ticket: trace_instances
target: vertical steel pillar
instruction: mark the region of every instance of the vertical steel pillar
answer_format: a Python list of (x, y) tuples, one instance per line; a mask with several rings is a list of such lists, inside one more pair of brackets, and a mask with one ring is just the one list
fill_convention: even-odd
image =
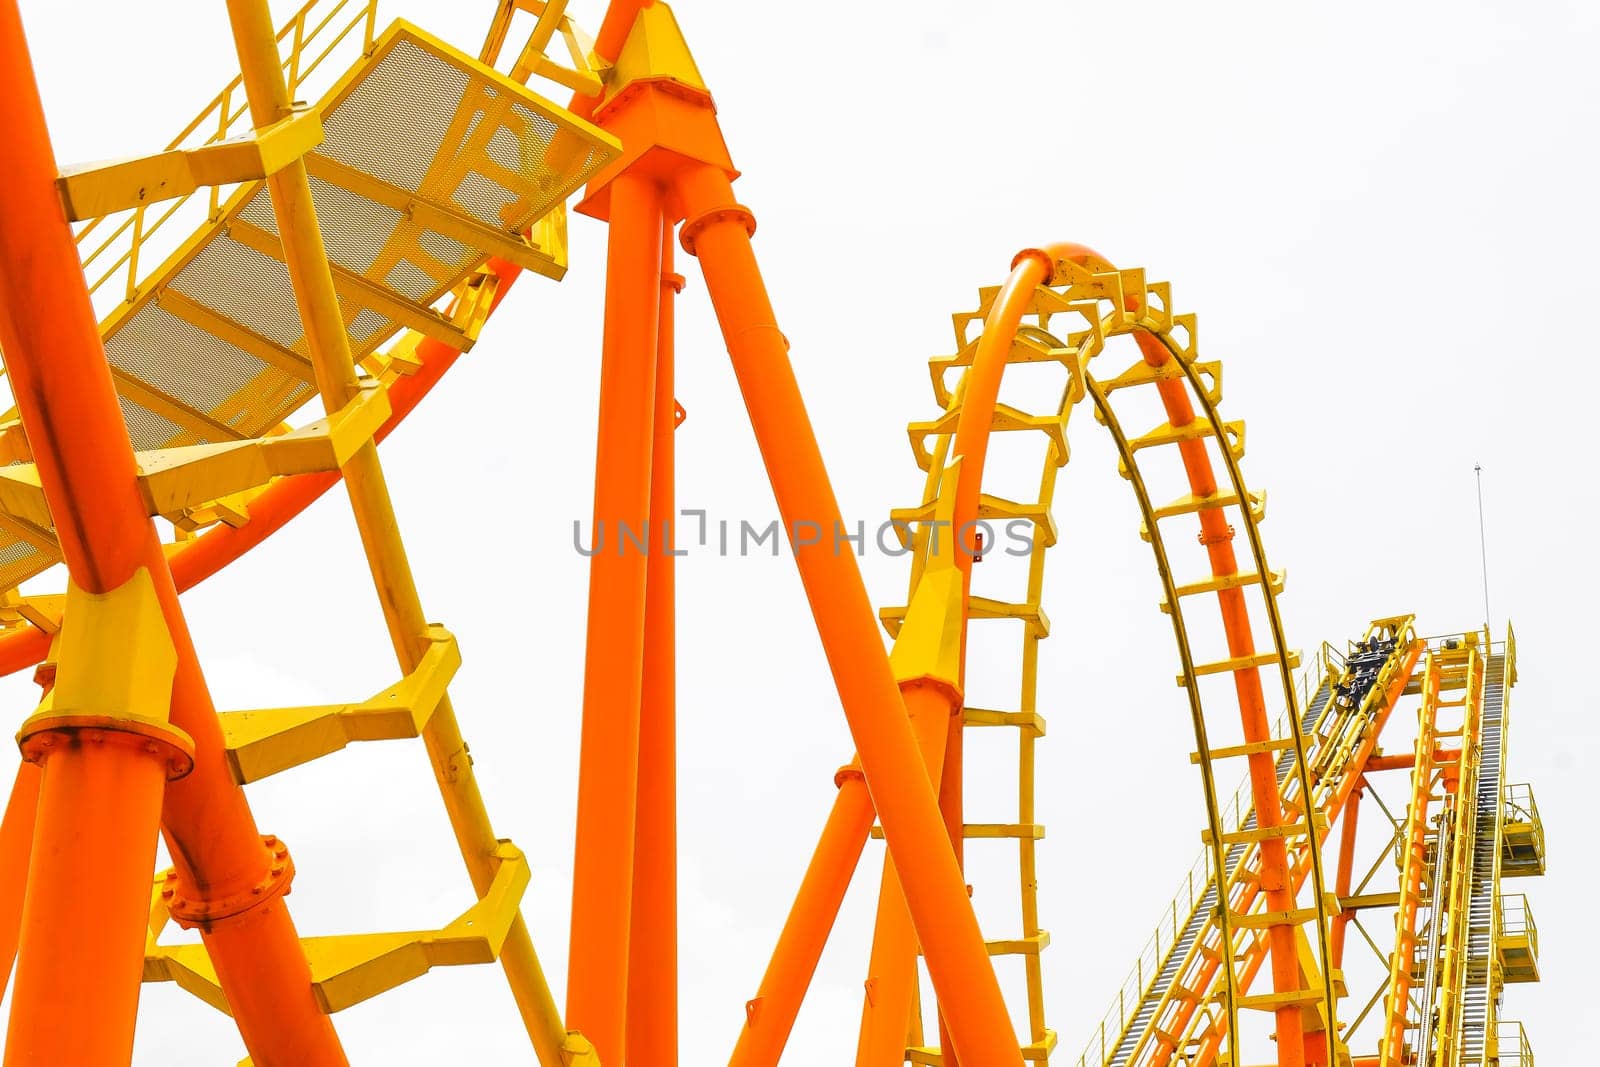
[(0, 827), (0, 998), (4, 995), (16, 957), (38, 802), (40, 772), (37, 765), (25, 761), (19, 767)]
[[(159, 612), (175, 670), (148, 662), (78, 664), (63, 656), (57, 702), (71, 675), (126, 673), (170, 693), (171, 724), (130, 719), (130, 707), (85, 708), (91, 715), (47, 717), (24, 751), (42, 764), (38, 811), (5, 1064), (128, 1062), (141, 977), (157, 822), (164, 816), (172, 851), (202, 907), (216, 917), (200, 924), (249, 1050), (259, 1066), (344, 1064), (337, 1037), (312, 995), (309, 970), (281, 896), (288, 872), (258, 833), (243, 794), (228, 772), (221, 730), (192, 646), (161, 546), (138, 492), (134, 460), (73, 241), (54, 184), (57, 172), (15, 1), (0, 0), (0, 77), (8, 107), (0, 110), (0, 140), (8, 149), (0, 180), (0, 336), (21, 418), (35, 455), (41, 486), (54, 518), (72, 588), (83, 593), (83, 611), (99, 610), (93, 599), (129, 596)], [(193, 772), (164, 790), (172, 752), (192, 745)], [(267, 1017), (238, 985), (242, 975), (271, 1002)], [(247, 946), (234, 935), (247, 920), (254, 930)], [(93, 729), (66, 720), (94, 719)]]
[(677, 420), (673, 359), (674, 298), (684, 282), (673, 270), (673, 225), (669, 222), (662, 232), (659, 320), (655, 374), (654, 444), (652, 456), (638, 778), (629, 951), (626, 1046), (633, 1061), (666, 1067), (678, 1067), (677, 810), (675, 684), (675, 552), (672, 529), (675, 516), (675, 436)]
[(644, 546), (651, 507), (653, 424), (656, 399), (655, 375), (661, 291), (661, 243), (665, 222), (662, 191), (652, 178), (630, 170), (611, 182), (605, 321), (602, 358), (590, 576), (569, 972), (567, 1025), (584, 1033), (606, 1065), (626, 1063), (626, 1018), (639, 758), (639, 740), (649, 558)]
[(750, 243), (754, 218), (734, 201), (727, 173), (704, 165), (681, 170), (675, 184), (687, 212), (683, 243), (700, 261), (782, 517), (792, 531), (799, 522), (816, 523), (826, 536), (818, 544), (795, 546), (796, 561), (876, 806), (954, 1040), (970, 1062), (999, 1065), (1021, 1063), (1020, 1051), (923, 763), (854, 557), (833, 549), (829, 537), (842, 529), (838, 507)]

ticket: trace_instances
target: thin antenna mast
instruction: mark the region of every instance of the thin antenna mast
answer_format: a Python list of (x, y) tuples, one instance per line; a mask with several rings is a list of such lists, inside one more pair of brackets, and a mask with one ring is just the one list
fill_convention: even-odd
[(1481, 476), (1482, 470), (1481, 464), (1475, 464), (1474, 468), (1477, 485), (1477, 492), (1478, 512), (1480, 531), (1480, 548), (1485, 614), (1485, 627), (1486, 631), (1490, 629), (1490, 615), (1489, 592), (1487, 569), (1486, 542), (1484, 530), (1484, 513)]

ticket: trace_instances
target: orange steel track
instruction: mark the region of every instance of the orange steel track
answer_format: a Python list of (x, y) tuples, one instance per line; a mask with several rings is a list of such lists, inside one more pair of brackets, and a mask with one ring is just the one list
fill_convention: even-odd
[[(837, 796), (730, 1057), (730, 1067), (776, 1067), (876, 821), (886, 841), (857, 1067), (904, 1063), (922, 955), (937, 998), (938, 1055), (940, 1067), (1017, 1067), (1039, 1050), (1019, 1040), (966, 886), (963, 733), (973, 563), (982, 549), (957, 537), (929, 551), (901, 642), (887, 652), (854, 555), (792, 532), (843, 530), (840, 512), (752, 246), (756, 217), (733, 197), (734, 168), (711, 100), (664, 4), (619, 0), (609, 7), (592, 49), (609, 81), (599, 95), (575, 92), (569, 110), (621, 142), (621, 155), (591, 177), (580, 210), (609, 225), (566, 1011), (547, 1003), (524, 1010), (543, 1067), (674, 1067), (679, 1062), (676, 764), (675, 430), (682, 414), (674, 398), (675, 242), (700, 265), (857, 753), (836, 774)], [(67, 218), (16, 0), (0, 0), (0, 145), (0, 346), (67, 570), (71, 604), (124, 604), (155, 653), (86, 662), (63, 653), (68, 639), (27, 625), (0, 637), (0, 675), (58, 658), (38, 676), (48, 698), (18, 737), (25, 756), (0, 821), (0, 988), (17, 962), (4, 1065), (128, 1063), (149, 926), (156, 829), (176, 864), (166, 907), (181, 925), (197, 929), (255, 1067), (320, 1067), (348, 1062), (285, 900), (295, 871), (285, 846), (257, 830), (188, 631), (178, 596), (262, 543), (343, 478), (357, 507), (388, 508), (374, 449), (456, 363), (459, 348), (431, 336), (415, 347), (416, 370), (387, 385), (390, 413), (346, 468), (280, 477), (250, 500), (248, 522), (216, 527), (167, 551), (158, 538)], [(1186, 1052), (1168, 1035), (1154, 1063), (1238, 1061), (1236, 1008), (1258, 973), (1270, 974), (1270, 992), (1249, 999), (1271, 1014), (1278, 1067), (1330, 1066), (1334, 994), (1307, 959), (1305, 892), (1317, 893), (1315, 957), (1326, 974), (1342, 965), (1350, 914), (1325, 921), (1319, 833), (1344, 818), (1332, 888), (1350, 896), (1364, 773), (1431, 762), (1375, 755), (1378, 736), (1427, 648), (1408, 645), (1339, 781), (1314, 813), (1307, 792), (1288, 804), (1280, 764), (1288, 741), (1273, 735), (1245, 586), (1241, 569), (1226, 506), (1248, 507), (1236, 467), (1217, 475), (1191, 387), (1193, 371), (1164, 334), (1132, 329), (1176, 442), (1216, 595), (1239, 716), (1250, 789), (1258, 862), (1239, 898), (1220, 895), (1219, 944), (1194, 970), (1195, 994), (1169, 1020), (1183, 1033), (1216, 988), (1225, 1013)], [(1110, 263), (1082, 245), (1054, 244), (1022, 250), (989, 307), (966, 375), (938, 494), (953, 533), (975, 528), (1003, 377), (1038, 294), (1063, 272), (1116, 273)], [(286, 247), (304, 241), (321, 274), (290, 273), (310, 348), (346, 337), (319, 230), (293, 227), (291, 204), (311, 201), (304, 161), (266, 174)], [(229, 0), (255, 126), (263, 131), (291, 110), (264, 4)], [(1407, 840), (1401, 944), (1391, 984), (1403, 1000), (1410, 981), (1429, 783), (1419, 772)], [(1187, 638), (1171, 604), (1193, 702), (1218, 880), (1229, 876)], [(384, 572), (368, 547), (381, 597), (423, 617), (393, 530), (399, 572)], [(319, 363), (316, 382), (331, 417), (359, 392), (347, 350), (334, 378)], [(73, 700), (106, 691), (99, 674), (126, 678), (127, 707), (83, 709)], [(1385, 1019), (1383, 1063), (1397, 1062), (1408, 1023), (1401, 1003)], [(523, 269), (491, 256), (492, 316)], [(389, 618), (404, 670), (417, 670), (419, 636)], [(476, 883), (489, 883), (488, 860), (456, 827)], [(1261, 936), (1236, 953), (1230, 922), (1245, 917)], [(1301, 735), (1291, 727), (1302, 791), (1309, 788)], [(627, 551), (621, 530), (645, 530), (645, 544)], [(1297, 831), (1311, 840), (1303, 861), (1287, 842)], [(1142, 289), (1117, 304), (1129, 314), (1143, 309)]]

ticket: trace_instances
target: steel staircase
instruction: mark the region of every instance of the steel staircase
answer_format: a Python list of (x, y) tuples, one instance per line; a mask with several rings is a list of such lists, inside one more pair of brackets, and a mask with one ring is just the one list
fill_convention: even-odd
[(1504, 760), (1505, 656), (1491, 655), (1486, 665), (1480, 745), (1481, 759), (1475, 800), (1477, 817), (1468, 903), (1467, 981), (1463, 991), (1461, 1054), (1460, 1067), (1482, 1067), (1487, 1063), (1487, 1036), (1494, 1026), (1500, 981), (1495, 973), (1493, 945), (1498, 892), (1497, 872), (1501, 835), (1501, 800)]

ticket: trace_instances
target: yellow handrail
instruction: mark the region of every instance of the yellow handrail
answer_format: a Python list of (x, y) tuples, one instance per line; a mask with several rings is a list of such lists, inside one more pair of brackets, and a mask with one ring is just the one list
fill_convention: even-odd
[[(1187, 872), (1123, 982), (1078, 1059), (1076, 1067), (1101, 1067), (1120, 1042), (1130, 1020), (1136, 1013), (1150, 982), (1158, 976), (1162, 963), (1215, 875), (1211, 849), (1204, 848)], [(1329, 677), (1331, 646), (1324, 644), (1324, 650), (1301, 670), (1301, 703), (1296, 712), (1309, 707), (1311, 699)], [(1238, 831), (1253, 809), (1250, 779), (1246, 773), (1222, 812), (1224, 833)], [(1287, 729), (1288, 709), (1274, 720), (1272, 736), (1282, 736)]]
[[(91, 296), (120, 275), (122, 297), (130, 302), (138, 296), (143, 280), (140, 264), (158, 264), (183, 238), (149, 252), (150, 240), (197, 195), (193, 193), (171, 200), (144, 205), (127, 212), (91, 219), (78, 226), (76, 231)], [(370, 50), (376, 38), (376, 0), (308, 0), (276, 34), (290, 91), (298, 101), (298, 91), (326, 60), (350, 40), (359, 26), (362, 54)], [(214, 143), (249, 132), (248, 108), (241, 87), (241, 77), (235, 76), (165, 148), (171, 150)], [(209, 209), (205, 219), (217, 218), (225, 189), (213, 186), (208, 191)], [(194, 225), (202, 218), (192, 211), (184, 213)], [(198, 141), (201, 130), (209, 131)]]

